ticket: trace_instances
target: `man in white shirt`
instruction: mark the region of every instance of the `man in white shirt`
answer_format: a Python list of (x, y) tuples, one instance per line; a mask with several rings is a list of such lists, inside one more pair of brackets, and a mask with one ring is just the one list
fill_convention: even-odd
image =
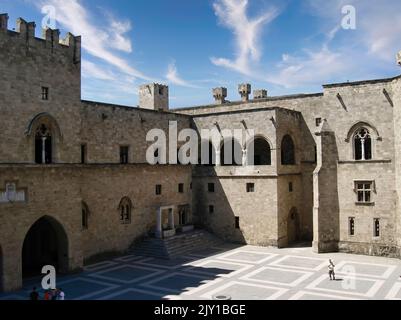
[(329, 262), (329, 266), (328, 267), (330, 280), (335, 280), (335, 266), (332, 260), (330, 258)]

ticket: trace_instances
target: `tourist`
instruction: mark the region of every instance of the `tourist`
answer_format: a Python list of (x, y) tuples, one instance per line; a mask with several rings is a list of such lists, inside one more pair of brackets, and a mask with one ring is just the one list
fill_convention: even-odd
[(58, 290), (58, 299), (56, 300), (65, 300), (65, 294), (61, 288)]
[(328, 267), (330, 280), (335, 280), (335, 266), (332, 260), (330, 258), (329, 262), (329, 266)]
[(52, 300), (52, 291), (50, 290), (46, 290), (44, 295), (44, 299), (45, 301), (49, 301)]
[(32, 292), (30, 294), (30, 299), (31, 301), (35, 301), (39, 300), (39, 294), (36, 289), (36, 287), (34, 287)]

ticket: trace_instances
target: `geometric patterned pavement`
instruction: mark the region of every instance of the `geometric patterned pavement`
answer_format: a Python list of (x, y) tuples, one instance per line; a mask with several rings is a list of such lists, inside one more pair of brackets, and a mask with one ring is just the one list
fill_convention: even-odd
[[(57, 287), (61, 287), (66, 294), (66, 300), (209, 300), (219, 296), (229, 296), (234, 300), (379, 300), (387, 299), (401, 300), (401, 260), (376, 257), (359, 256), (339, 253), (318, 255), (311, 252), (311, 248), (278, 249), (249, 246), (240, 246), (227, 245), (217, 248), (212, 248), (191, 254), (175, 260), (168, 261), (130, 255), (86, 267), (84, 272), (77, 275), (62, 276), (57, 279)], [(33, 286), (40, 287), (40, 280), (31, 280), (26, 283), (24, 290), (14, 293), (0, 295), (0, 300), (26, 300)], [(336, 281), (329, 281), (327, 268), (329, 259), (333, 260), (336, 266)]]

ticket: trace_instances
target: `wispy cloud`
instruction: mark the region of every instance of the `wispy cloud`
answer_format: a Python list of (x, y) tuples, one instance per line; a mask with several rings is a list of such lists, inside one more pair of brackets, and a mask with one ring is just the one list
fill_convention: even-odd
[(84, 50), (91, 55), (102, 60), (111, 65), (117, 68), (123, 73), (145, 80), (151, 80), (151, 78), (135, 68), (125, 59), (116, 54), (116, 50), (128, 53), (132, 52), (132, 47), (130, 39), (126, 37), (126, 33), (130, 30), (131, 26), (129, 22), (125, 21), (119, 21), (109, 16), (109, 22), (104, 26), (104, 20), (100, 23), (95, 23), (93, 18), (79, 0), (42, 0), (39, 6), (48, 5), (55, 6), (57, 22), (74, 34), (78, 35), (82, 35), (82, 46)]
[(92, 78), (102, 80), (116, 80), (116, 76), (111, 73), (110, 71), (106, 71), (102, 68), (95, 64), (89, 61), (85, 60), (83, 60), (81, 65), (82, 67), (82, 73), (83, 77)]
[(235, 60), (231, 60), (226, 58), (218, 58), (214, 57), (210, 59), (215, 65), (225, 67), (247, 75), (251, 74), (251, 63), (258, 62), (262, 54), (258, 44), (261, 34), (263, 26), (273, 21), (278, 15), (278, 8), (271, 8), (258, 17), (250, 18), (247, 13), (248, 5), (248, 0), (217, 0), (213, 5), (215, 13), (219, 19), (220, 23), (231, 30), (234, 34), (236, 46), (235, 53)]
[(179, 76), (175, 61), (173, 61), (168, 65), (168, 69), (165, 78), (171, 83), (180, 86), (191, 88), (196, 88), (198, 87), (194, 85), (187, 81), (183, 79)]

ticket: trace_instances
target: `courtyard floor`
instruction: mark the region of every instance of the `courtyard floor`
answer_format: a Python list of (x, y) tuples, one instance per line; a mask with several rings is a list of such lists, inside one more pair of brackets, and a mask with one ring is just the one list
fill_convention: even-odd
[[(66, 294), (66, 300), (207, 300), (219, 296), (229, 296), (234, 300), (337, 300), (394, 299), (401, 300), (401, 260), (335, 253), (318, 255), (311, 252), (311, 248), (282, 249), (227, 245), (219, 248), (210, 248), (200, 252), (196, 252), (176, 260), (168, 261), (136, 256), (125, 256), (86, 267), (84, 273), (57, 278), (57, 287), (61, 287)], [(29, 280), (22, 291), (0, 295), (0, 300), (26, 300), (33, 286), (40, 287), (40, 280)], [(336, 264), (337, 281), (329, 281), (327, 268), (329, 258)]]

